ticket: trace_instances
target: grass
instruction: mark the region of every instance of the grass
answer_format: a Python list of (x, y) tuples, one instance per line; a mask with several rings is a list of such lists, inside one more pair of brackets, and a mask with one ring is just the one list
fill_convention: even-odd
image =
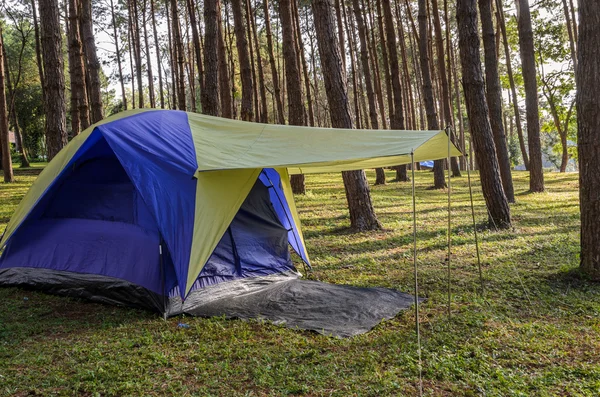
[[(177, 317), (165, 321), (150, 312), (95, 304), (23, 290), (2, 288), (0, 292), (0, 395), (153, 396), (171, 395), (234, 396), (418, 396), (418, 363), (413, 311), (405, 312), (364, 335), (342, 340), (254, 321)], [(485, 295), (478, 294), (479, 282), (466, 177), (453, 179), (451, 317), (447, 313), (446, 244), (447, 192), (427, 190), (433, 175), (418, 171), (416, 179), (418, 218), (418, 260), (421, 294), (428, 297), (420, 312), (424, 394), (434, 396), (600, 396), (600, 285), (589, 282), (577, 272), (579, 219), (577, 174), (547, 173), (545, 193), (527, 195), (528, 175), (522, 171), (513, 173), (518, 202), (511, 206), (514, 228), (506, 231), (480, 231)], [(308, 194), (296, 198), (314, 268), (307, 277), (335, 283), (396, 288), (406, 292), (413, 292), (411, 208), (410, 184), (391, 183), (372, 187), (373, 203), (385, 229), (377, 232), (351, 234), (340, 175), (307, 176)], [(16, 170), (17, 183), (0, 186), (0, 222), (5, 223), (34, 178), (33, 171)], [(475, 210), (478, 223), (488, 219), (475, 175)], [(180, 321), (189, 324), (190, 328), (178, 328)]]

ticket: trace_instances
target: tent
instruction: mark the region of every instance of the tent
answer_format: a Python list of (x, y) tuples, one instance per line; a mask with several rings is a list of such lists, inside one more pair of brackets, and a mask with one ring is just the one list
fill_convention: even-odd
[(170, 315), (185, 311), (181, 305), (195, 293), (216, 285), (234, 285), (236, 281), (295, 272), (288, 245), (310, 266), (289, 181), (290, 174), (331, 172), (389, 166), (460, 155), (444, 131), (353, 130), (259, 124), (170, 110), (131, 110), (114, 115), (89, 128), (73, 139), (45, 168), (16, 209), (0, 241), (0, 285), (25, 285), (53, 292), (146, 308)]

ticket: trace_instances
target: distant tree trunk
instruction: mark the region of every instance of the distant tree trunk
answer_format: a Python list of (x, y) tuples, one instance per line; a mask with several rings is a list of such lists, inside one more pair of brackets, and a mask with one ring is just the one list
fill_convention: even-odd
[(540, 192), (544, 191), (544, 182), (540, 136), (540, 127), (538, 103), (538, 96), (533, 37), (530, 9), (528, 0), (519, 0), (518, 5), (518, 21), (519, 43), (525, 92), (527, 120), (527, 128), (530, 168), (530, 192)]
[(172, 28), (174, 44), (174, 48), (176, 56), (174, 63), (177, 69), (178, 80), (176, 78), (177, 102), (177, 106), (179, 110), (186, 110), (186, 94), (185, 90), (184, 67), (185, 60), (183, 44), (180, 25), (179, 21), (177, 0), (171, 0), (171, 14)]
[[(313, 0), (312, 5), (316, 33), (326, 92), (330, 109), (331, 125), (336, 128), (352, 128), (352, 121), (349, 110), (349, 105), (341, 63), (340, 54), (336, 41), (334, 18), (331, 0)], [(357, 230), (370, 230), (379, 229), (381, 226), (375, 214), (371, 200), (368, 183), (364, 171), (347, 171), (342, 173), (350, 213), (351, 227)]]
[(577, 68), (577, 59), (576, 52), (574, 35), (573, 31), (574, 31), (571, 21), (569, 10), (569, 6), (566, 0), (562, 0), (563, 5), (563, 9), (565, 17), (566, 26), (568, 34), (570, 47), (571, 57), (573, 64), (574, 70), (578, 69)]
[[(441, 30), (440, 14), (437, 0), (432, 0), (432, 9), (435, 33), (436, 37), (436, 45), (438, 66), (441, 86), (441, 96), (444, 113), (443, 111), (446, 126), (451, 126), (453, 122), (451, 102), (450, 96), (451, 97), (446, 68), (442, 29)], [(459, 165), (456, 157), (451, 157), (451, 164), (452, 174), (455, 178), (461, 176)], [(454, 143), (455, 140), (451, 132), (451, 137)], [(446, 28), (449, 29), (448, 25)]]
[(265, 26), (267, 43), (269, 55), (269, 61), (271, 70), (274, 93), (277, 109), (277, 118), (279, 124), (285, 124), (285, 118), (282, 99), (281, 98), (281, 91), (279, 83), (279, 78), (274, 55), (272, 35), (270, 21), (270, 16), (269, 1), (265, 0), (263, 1), (265, 20)]
[(148, 22), (146, 17), (147, 3), (148, 0), (144, 0), (142, 10), (142, 20), (144, 40), (146, 53), (147, 72), (149, 93), (150, 108), (155, 108), (156, 106), (154, 84), (153, 70), (151, 62), (151, 58), (149, 42), (148, 37), (148, 31), (147, 26)]
[(259, 83), (259, 89), (261, 101), (261, 105), (260, 120), (261, 123), (268, 123), (268, 111), (267, 102), (266, 87), (264, 75), (260, 45), (258, 38), (257, 30), (256, 25), (256, 15), (255, 17), (256, 9), (252, 12), (251, 0), (247, 0), (248, 3), (249, 19), (252, 30), (253, 38), (254, 43), (257, 62), (258, 79)]
[[(390, 72), (391, 66), (391, 53), (388, 54), (389, 49), (388, 44), (389, 35), (387, 38), (383, 22), (383, 16), (381, 4), (381, 0), (376, 0), (377, 14), (377, 19), (379, 34), (379, 39), (381, 51), (381, 62), (383, 66), (383, 72), (381, 77), (385, 81), (388, 112), (390, 119), (390, 124), (392, 124), (395, 110), (394, 105), (394, 96), (392, 82), (393, 77)], [(375, 29), (373, 28), (372, 33), (375, 38)], [(375, 59), (376, 61), (380, 58), (376, 55)], [(377, 52), (376, 47), (374, 47), (375, 54)], [(389, 7), (389, 2), (385, 2)], [(392, 125), (390, 128), (395, 129)], [(370, 4), (370, 0), (366, 0), (368, 1)], [(395, 41), (395, 34), (394, 39)], [(398, 174), (398, 167), (397, 172)]]
[(31, 0), (33, 18), (34, 28), (35, 41), (36, 57), (37, 64), (40, 81), (42, 88), (42, 97), (44, 104), (46, 101), (46, 89), (44, 72), (43, 67), (43, 63), (41, 49), (40, 29), (38, 24), (37, 11), (35, 0)]
[[(19, 152), (21, 156), (21, 168), (30, 167), (26, 147), (25, 149), (23, 136), (26, 134), (24, 130), (22, 136), (15, 108), (15, 92), (18, 86), (23, 67), (23, 54), (28, 38), (23, 35), (22, 40), (21, 51), (18, 62), (18, 73), (17, 78), (13, 85), (11, 81), (11, 75), (8, 63), (8, 59), (6, 53), (6, 48), (2, 46), (4, 61), (4, 67), (6, 79), (6, 86), (8, 93), (7, 104), (10, 121), (13, 125), (15, 132), (16, 148)], [(0, 29), (0, 37), (1, 35), (1, 27)]]
[(234, 31), (236, 38), (236, 42), (240, 67), (240, 71), (242, 84), (242, 95), (241, 118), (246, 121), (252, 121), (253, 117), (253, 106), (252, 102), (253, 98), (252, 71), (249, 55), (248, 46), (248, 41), (245, 34), (243, 11), (241, 0), (231, 0), (232, 10), (234, 21)]
[[(419, 50), (423, 93), (427, 118), (427, 128), (430, 130), (439, 130), (439, 126), (437, 116), (434, 100), (429, 59), (428, 42), (427, 15), (426, 0), (419, 0), (418, 16), (419, 34)], [(443, 160), (436, 160), (434, 163), (434, 188), (439, 189), (446, 187), (444, 172)]]
[(219, 80), (219, 95), (221, 103), (221, 116), (230, 119), (234, 118), (233, 111), (233, 105), (232, 90), (229, 73), (227, 54), (227, 49), (225, 44), (224, 35), (221, 18), (221, 13), (219, 12), (218, 26), (217, 30), (218, 34), (218, 54), (219, 64), (218, 68)]
[[(360, 129), (363, 128), (361, 119), (359, 99), (359, 81), (357, 75), (357, 59), (355, 56), (357, 51), (356, 48), (356, 35), (354, 31), (354, 24), (352, 18), (352, 13), (348, 18), (348, 13), (345, 6), (342, 7), (345, 28), (348, 39), (349, 46), (353, 91), (353, 97), (355, 117), (355, 126)], [(352, 31), (350, 28), (350, 24), (352, 24)], [(347, 21), (350, 19), (351, 22)]]
[(483, 76), (480, 60), (480, 48), (478, 30), (476, 0), (457, 0), (457, 18), (459, 38), (459, 45), (462, 70), (464, 92), (471, 133), (480, 171), (482, 188), (491, 221), (499, 228), (507, 228), (511, 226), (510, 213), (508, 204), (500, 178), (499, 168), (494, 146), (491, 128), (488, 118), (488, 113)]
[(478, 0), (479, 9), (481, 17), (482, 32), (484, 47), (486, 94), (489, 110), (489, 118), (494, 138), (494, 142), (501, 175), (503, 188), (506, 196), (509, 203), (514, 203), (515, 201), (510, 162), (508, 150), (504, 128), (502, 120), (502, 98), (498, 68), (498, 59), (495, 46), (495, 34), (493, 25), (491, 0)]
[(521, 153), (525, 167), (528, 171), (530, 169), (529, 158), (525, 144), (517, 98), (516, 89), (512, 69), (509, 45), (507, 37), (503, 8), (501, 0), (496, 0), (497, 9), (499, 14), (500, 22), (499, 24), (503, 38), (503, 42), (506, 60), (507, 73), (509, 80), (512, 100), (515, 116), (516, 127), (519, 140)]
[(46, 133), (48, 160), (52, 159), (67, 143), (66, 121), (65, 86), (62, 49), (62, 36), (60, 26), (60, 20), (58, 0), (45, 0), (40, 2), (39, 8), (41, 25), (41, 48), (43, 52), (43, 57), (46, 98), (45, 104), (46, 122)]
[[(279, 10), (282, 28), (283, 54), (285, 62), (285, 73), (288, 96), (288, 116), (290, 125), (304, 125), (304, 107), (302, 98), (300, 69), (299, 68), (294, 35), (294, 25), (292, 17), (292, 9), (291, 0), (279, 0)], [(305, 186), (304, 175), (292, 175), (291, 180), (292, 189), (295, 194), (305, 194)]]
[[(393, 111), (391, 108), (391, 129), (404, 130), (405, 128), (404, 115), (402, 99), (402, 88), (400, 82), (400, 71), (398, 59), (396, 39), (391, 4), (387, 1), (383, 1), (383, 12), (385, 20), (385, 31), (387, 38), (388, 49), (391, 78), (391, 83), (393, 91)], [(397, 181), (409, 181), (406, 164), (396, 167)]]
[[(303, 70), (304, 84), (308, 110), (308, 124), (311, 126), (315, 126), (315, 120), (313, 108), (313, 100), (310, 87), (310, 81), (307, 64), (305, 56), (304, 45), (302, 38), (302, 33), (299, 18), (299, 12), (296, 1), (292, 1), (292, 15), (295, 22), (296, 40), (297, 38), (299, 61)], [(318, 95), (315, 91), (315, 97)]]
[(4, 178), (4, 182), (14, 182), (9, 137), (8, 114), (5, 85), (5, 73), (4, 66), (5, 62), (4, 57), (4, 46), (2, 36), (2, 31), (0, 26), (0, 105), (0, 142), (2, 158), (2, 169)]
[[(171, 102), (169, 107), (172, 109), (177, 109), (177, 96), (178, 78), (176, 60), (177, 55), (176, 52), (176, 48), (173, 44), (172, 23), (172, 19), (170, 15), (171, 1), (169, 0), (165, 0), (165, 9), (167, 30), (168, 46), (169, 63), (169, 67), (171, 74), (171, 92), (169, 97)], [(167, 91), (168, 89), (168, 81), (167, 84)]]
[(136, 109), (136, 105), (135, 92), (136, 92), (135, 85), (135, 73), (133, 51), (134, 53), (134, 42), (132, 30), (133, 30), (133, 22), (131, 8), (131, 4), (129, 0), (127, 1), (128, 9), (128, 20), (127, 39), (128, 45), (129, 61), (131, 73), (131, 77), (132, 97), (131, 99), (132, 103), (132, 108)]
[(192, 31), (192, 38), (194, 49), (195, 59), (196, 65), (198, 69), (198, 81), (201, 94), (204, 90), (204, 74), (202, 58), (202, 51), (200, 43), (200, 35), (198, 29), (198, 24), (196, 14), (196, 9), (195, 4), (193, 0), (186, 0), (187, 9), (190, 23)]
[(130, 9), (131, 37), (133, 48), (134, 58), (136, 66), (137, 81), (138, 101), (139, 108), (143, 108), (145, 102), (142, 77), (143, 71), (143, 66), (141, 54), (141, 43), (139, 22), (138, 7), (137, 0), (129, 0), (131, 11)]
[(379, 109), (379, 113), (381, 116), (382, 129), (388, 129), (388, 126), (384, 102), (384, 96), (381, 81), (382, 81), (379, 68), (378, 57), (376, 51), (377, 46), (376, 46), (373, 20), (370, 8), (365, 5), (365, 1), (361, 0), (363, 11), (368, 18), (369, 24), (365, 23), (367, 25), (366, 34), (367, 47), (370, 55), (372, 74), (373, 72), (373, 81), (377, 102)]
[(204, 5), (205, 38), (204, 53), (204, 61), (205, 79), (204, 90), (201, 94), (202, 102), (202, 109), (204, 114), (216, 116), (220, 116), (219, 85), (219, 64), (218, 47), (220, 4), (219, 0), (205, 0)]
[(252, 35), (251, 26), (251, 16), (250, 5), (249, 0), (243, 0), (245, 22), (246, 34), (247, 39), (248, 43), (248, 49), (251, 68), (252, 82), (253, 91), (252, 89), (254, 108), (254, 121), (259, 123), (261, 116), (261, 110), (258, 89), (258, 82), (256, 68)]
[(81, 0), (81, 32), (83, 40), (83, 46), (85, 57), (87, 60), (87, 67), (86, 71), (90, 81), (88, 93), (90, 100), (90, 109), (91, 123), (93, 124), (103, 119), (103, 109), (101, 93), (100, 72), (101, 66), (97, 56), (92, 23), (92, 11), (91, 0)]
[[(123, 75), (121, 59), (121, 53), (119, 45), (119, 37), (117, 29), (116, 18), (114, 8), (114, 4), (113, 0), (110, 1), (111, 8), (111, 22), (113, 29), (113, 33), (115, 44), (115, 53), (117, 61), (119, 76), (119, 80), (121, 89), (123, 105), (125, 111), (128, 108)], [(159, 77), (160, 75), (160, 66), (159, 68)], [(154, 17), (154, 13), (152, 10), (152, 14)], [(151, 2), (152, 5), (153, 0)], [(156, 41), (156, 35), (155, 38)], [(87, 98), (87, 92), (86, 95)]]
[(79, 27), (79, 5), (77, 0), (69, 0), (69, 12), (68, 37), (69, 43), (68, 47), (69, 57), (69, 65), (71, 92), (71, 117), (72, 133), (74, 137), (79, 134), (81, 130), (85, 130), (90, 124), (89, 116), (88, 97), (85, 82), (84, 56)]
[[(353, 5), (358, 29), (360, 44), (360, 51), (361, 61), (367, 94), (369, 109), (369, 116), (372, 129), (379, 129), (377, 110), (375, 99), (375, 95), (371, 80), (371, 74), (369, 66), (368, 54), (367, 33), (362, 12), (361, 12), (358, 0), (353, 0)], [(381, 169), (376, 169), (376, 179), (375, 184), (377, 185), (386, 183), (385, 178), (385, 172)]]
[(578, 128), (578, 151), (581, 223), (581, 241), (580, 266), (581, 270), (594, 280), (600, 280), (600, 245), (597, 240), (600, 235), (600, 194), (600, 129), (600, 117), (598, 97), (600, 90), (600, 57), (598, 44), (600, 40), (600, 4), (595, 1), (581, 1), (579, 7), (579, 29), (577, 78), (578, 86), (576, 95)]
[(156, 23), (156, 17), (155, 6), (154, 4), (155, 0), (150, 0), (150, 5), (151, 9), (150, 12), (152, 17), (153, 33), (154, 40), (156, 49), (156, 56), (158, 73), (159, 87), (159, 93), (160, 105), (161, 109), (165, 109), (165, 104), (163, 82), (162, 73), (161, 52)]

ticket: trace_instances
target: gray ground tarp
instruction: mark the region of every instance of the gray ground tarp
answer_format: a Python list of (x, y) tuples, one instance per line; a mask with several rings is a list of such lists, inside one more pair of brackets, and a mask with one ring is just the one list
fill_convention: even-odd
[(171, 315), (183, 312), (197, 316), (224, 316), (230, 318), (253, 319), (263, 319), (292, 328), (311, 330), (327, 335), (339, 337), (349, 337), (367, 332), (383, 320), (393, 318), (402, 310), (408, 309), (414, 302), (414, 296), (385, 288), (363, 288), (299, 279), (296, 275), (288, 274), (274, 277), (261, 277), (230, 282), (202, 289), (191, 295), (182, 307), (172, 307)]

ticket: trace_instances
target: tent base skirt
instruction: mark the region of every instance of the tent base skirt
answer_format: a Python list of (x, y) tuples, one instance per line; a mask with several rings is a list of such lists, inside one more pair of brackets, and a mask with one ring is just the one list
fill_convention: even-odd
[(192, 291), (184, 302), (177, 296), (168, 299), (147, 289), (119, 279), (104, 276), (36, 268), (10, 268), (0, 270), (0, 286), (24, 287), (53, 294), (86, 299), (100, 303), (140, 308), (157, 312), (172, 316), (184, 313), (202, 317), (223, 316), (230, 318), (265, 320), (294, 329), (312, 330), (322, 334), (342, 338), (366, 333), (382, 321), (393, 318), (402, 310), (410, 309), (414, 302), (414, 296), (391, 289), (383, 288), (364, 288), (299, 279), (299, 273), (291, 271), (265, 276), (237, 279)]
[(299, 279), (296, 274), (290, 273), (240, 280), (219, 284), (196, 291), (186, 300), (182, 311), (188, 314), (202, 317), (223, 316), (227, 318), (260, 319), (295, 329), (311, 330), (326, 335), (342, 338), (366, 333), (382, 321), (393, 318), (402, 310), (410, 309), (414, 302), (414, 296), (391, 289), (383, 288), (364, 288)]

